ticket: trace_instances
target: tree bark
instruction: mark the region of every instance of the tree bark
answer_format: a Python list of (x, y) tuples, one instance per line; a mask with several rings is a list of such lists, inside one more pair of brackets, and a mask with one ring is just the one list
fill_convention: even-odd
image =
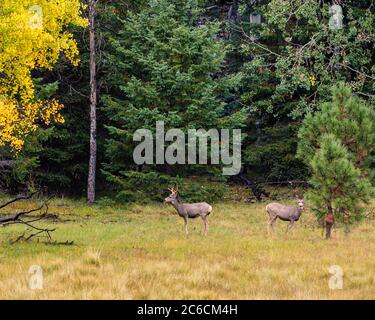
[(0, 168), (6, 168), (13, 167), (16, 163), (16, 161), (14, 160), (0, 160)]
[(97, 0), (89, 0), (89, 11), (90, 45), (90, 148), (89, 169), (88, 176), (87, 197), (89, 205), (95, 202), (96, 171), (97, 155), (97, 142), (96, 138), (97, 132), (97, 121), (96, 117), (97, 99), (97, 91), (96, 68), (96, 55), (95, 32), (95, 18), (96, 12), (95, 8)]
[(229, 18), (232, 22), (237, 23), (238, 21), (238, 16), (239, 4), (239, 0), (234, 0), (229, 13)]
[(334, 224), (335, 220), (333, 212), (332, 206), (330, 203), (328, 206), (328, 212), (325, 218), (326, 237), (327, 241), (328, 240), (331, 238), (331, 234), (332, 228)]

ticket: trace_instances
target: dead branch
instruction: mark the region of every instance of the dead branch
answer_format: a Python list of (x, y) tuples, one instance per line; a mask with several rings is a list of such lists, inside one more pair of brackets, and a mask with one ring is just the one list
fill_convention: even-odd
[(0, 209), (4, 208), (15, 202), (22, 200), (28, 200), (32, 198), (36, 193), (33, 193), (27, 196), (20, 196), (13, 199), (1, 205), (0, 204)]
[[(53, 242), (52, 239), (51, 233), (57, 229), (44, 228), (46, 227), (38, 226), (35, 224), (49, 216), (48, 211), (48, 202), (44, 200), (43, 204), (36, 208), (28, 210), (21, 211), (17, 213), (12, 215), (8, 215), (4, 218), (0, 218), (0, 226), (5, 226), (21, 224), (28, 228), (19, 236), (14, 240), (10, 243), (15, 243), (21, 241), (28, 241), (34, 238), (38, 238), (43, 237), (47, 239), (47, 243), (52, 243), (56, 244), (58, 242)], [(28, 200), (32, 198), (35, 193), (25, 196), (20, 196), (13, 199), (1, 205), (0, 204), (0, 209), (3, 209), (18, 201), (23, 200)], [(30, 213), (40, 212), (40, 215), (34, 215), (30, 216)], [(73, 244), (67, 241), (66, 244)]]

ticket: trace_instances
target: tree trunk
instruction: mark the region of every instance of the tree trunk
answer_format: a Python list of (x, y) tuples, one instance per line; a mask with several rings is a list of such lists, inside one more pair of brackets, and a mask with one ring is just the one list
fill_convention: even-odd
[(87, 193), (88, 203), (91, 204), (95, 202), (96, 169), (97, 155), (97, 140), (96, 142), (97, 126), (96, 112), (97, 104), (97, 93), (96, 70), (96, 57), (95, 34), (95, 16), (96, 12), (95, 10), (96, 0), (89, 0), (89, 17), (90, 39), (90, 107), (90, 156), (89, 163), (88, 182)]
[[(237, 24), (238, 20), (238, 11), (239, 7), (238, 4), (239, 0), (234, 0), (232, 4), (229, 9), (228, 14), (228, 18), (231, 23), (236, 24)], [(230, 39), (233, 40), (236, 35), (238, 35), (238, 31), (235, 30), (235, 28), (230, 28), (232, 29), (229, 34)]]
[(334, 224), (335, 220), (333, 212), (332, 206), (330, 203), (328, 206), (328, 212), (325, 218), (326, 237), (326, 238), (328, 241), (331, 237), (331, 231)]
[(237, 23), (238, 21), (238, 16), (239, 4), (239, 0), (234, 0), (229, 13), (229, 18), (232, 22)]

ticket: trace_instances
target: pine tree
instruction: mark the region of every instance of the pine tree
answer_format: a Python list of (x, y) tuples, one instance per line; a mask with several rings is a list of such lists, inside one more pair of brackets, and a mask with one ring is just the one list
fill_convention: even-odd
[[(198, 0), (159, 0), (150, 2), (141, 12), (130, 13), (128, 18), (120, 22), (118, 34), (108, 36), (107, 40), (111, 48), (105, 58), (105, 71), (108, 94), (100, 96), (110, 121), (107, 126), (110, 136), (106, 149), (107, 162), (105, 173), (111, 183), (117, 182), (123, 191), (131, 180), (134, 187), (141, 179), (139, 173), (129, 172), (138, 169), (134, 164), (133, 157), (133, 133), (140, 128), (155, 130), (156, 121), (164, 121), (166, 130), (174, 128), (185, 130), (192, 128), (201, 129), (241, 127), (246, 114), (240, 110), (227, 110), (224, 102), (220, 99), (232, 85), (232, 79), (224, 79), (219, 72), (225, 61), (226, 46), (217, 36), (220, 25), (211, 22), (201, 23), (199, 19), (202, 13)], [(149, 165), (142, 168), (146, 181), (154, 176), (154, 171), (172, 176), (174, 168), (161, 165), (157, 167)], [(135, 184), (132, 177), (137, 179)]]
[(372, 174), (371, 165), (374, 161), (375, 147), (375, 111), (358, 97), (353, 95), (350, 88), (343, 83), (333, 88), (333, 97), (332, 102), (324, 103), (316, 114), (307, 116), (299, 132), (298, 157), (306, 163), (311, 170), (311, 183), (313, 187), (309, 194), (319, 218), (325, 215), (326, 235), (327, 240), (331, 237), (331, 230), (336, 218), (347, 223), (360, 219), (363, 215), (362, 204), (370, 200), (371, 196), (375, 194), (375, 190), (372, 184)]

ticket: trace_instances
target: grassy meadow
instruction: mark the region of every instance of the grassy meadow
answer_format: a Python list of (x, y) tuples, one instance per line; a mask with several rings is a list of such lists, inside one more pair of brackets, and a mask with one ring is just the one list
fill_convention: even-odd
[[(59, 222), (47, 221), (42, 223), (57, 228), (53, 235), (54, 241), (74, 240), (73, 246), (51, 245), (36, 242), (9, 244), (10, 240), (20, 234), (24, 227), (12, 226), (0, 228), (0, 299), (375, 299), (375, 220), (368, 220), (354, 227), (348, 235), (342, 228), (335, 229), (332, 241), (326, 241), (311, 212), (307, 209), (293, 231), (288, 234), (284, 233), (288, 224), (279, 220), (276, 224), (276, 234), (272, 237), (267, 236), (265, 203), (230, 203), (216, 204), (210, 219), (210, 229), (208, 237), (202, 237), (202, 221), (190, 220), (188, 237), (184, 234), (183, 221), (172, 208), (163, 205), (99, 206), (88, 207), (83, 201), (56, 199), (51, 201), (49, 212), (60, 216), (64, 221)], [(344, 271), (343, 290), (330, 290), (328, 284), (330, 274), (327, 269), (333, 265), (340, 265)], [(28, 284), (30, 265), (40, 265), (43, 269), (44, 281), (42, 290), (30, 290)], [(13, 209), (36, 206), (33, 202), (13, 204)]]

